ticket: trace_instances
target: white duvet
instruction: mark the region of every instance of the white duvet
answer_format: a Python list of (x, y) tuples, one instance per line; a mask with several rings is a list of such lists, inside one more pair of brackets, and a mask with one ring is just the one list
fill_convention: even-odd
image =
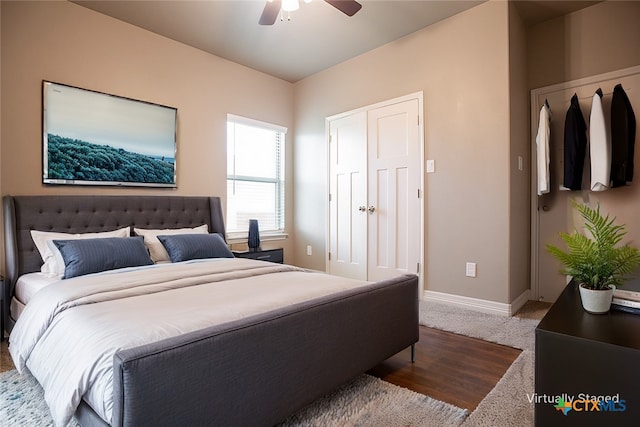
[(281, 265), (246, 259), (217, 259), (194, 262), (157, 265), (135, 269), (126, 269), (58, 281), (38, 292), (27, 305), (11, 333), (9, 350), (19, 373), (27, 367), (44, 388), (46, 401), (57, 426), (63, 426), (69, 422), (82, 398), (107, 422), (111, 422), (112, 404), (112, 378), (113, 356), (118, 350), (133, 347), (322, 296), (359, 286), (367, 283)]

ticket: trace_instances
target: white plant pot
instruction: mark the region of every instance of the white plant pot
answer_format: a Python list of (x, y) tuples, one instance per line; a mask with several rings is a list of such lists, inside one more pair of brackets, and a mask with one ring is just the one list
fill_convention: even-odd
[(614, 289), (615, 291), (615, 286), (611, 285), (609, 289), (603, 290), (594, 290), (586, 288), (580, 285), (579, 288), (583, 309), (586, 311), (593, 314), (602, 314), (606, 313), (610, 310)]

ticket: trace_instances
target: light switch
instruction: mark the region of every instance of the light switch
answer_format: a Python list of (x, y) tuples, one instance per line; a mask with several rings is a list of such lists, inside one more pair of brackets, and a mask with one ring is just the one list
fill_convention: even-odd
[(426, 172), (429, 173), (434, 173), (435, 171), (435, 160), (427, 160), (426, 163)]

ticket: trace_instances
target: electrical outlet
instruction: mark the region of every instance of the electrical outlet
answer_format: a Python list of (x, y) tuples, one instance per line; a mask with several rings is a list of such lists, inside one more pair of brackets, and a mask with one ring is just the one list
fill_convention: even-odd
[(466, 265), (466, 276), (469, 277), (476, 277), (477, 269), (477, 264), (472, 262), (467, 262)]
[(312, 255), (312, 247), (311, 245), (307, 245), (307, 255), (310, 256)]

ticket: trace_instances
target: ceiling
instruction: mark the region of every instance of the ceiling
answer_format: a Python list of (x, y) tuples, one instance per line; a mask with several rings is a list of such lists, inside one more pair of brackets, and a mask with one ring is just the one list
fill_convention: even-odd
[[(291, 13), (291, 21), (277, 19), (273, 26), (258, 25), (266, 0), (143, 0), (131, 1), (109, 0), (74, 0), (74, 3), (232, 61), (288, 81), (294, 82), (482, 3), (484, 1), (450, 0), (413, 0), (405, 1), (359, 0), (364, 7), (352, 17), (348, 17), (322, 0), (313, 0), (309, 3), (300, 2), (300, 9)], [(598, 1), (571, 1), (519, 0), (515, 2), (526, 24), (530, 25), (586, 7)]]

